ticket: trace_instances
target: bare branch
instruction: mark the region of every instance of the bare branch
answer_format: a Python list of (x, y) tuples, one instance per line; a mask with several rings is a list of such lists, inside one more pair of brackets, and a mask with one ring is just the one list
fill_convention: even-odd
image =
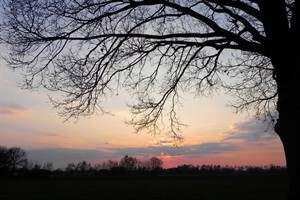
[[(66, 119), (90, 115), (96, 112), (107, 112), (103, 107), (103, 102), (110, 96), (116, 95), (121, 87), (125, 87), (137, 101), (130, 106), (134, 117), (126, 122), (134, 125), (137, 131), (147, 129), (154, 134), (159, 133), (169, 118), (170, 131), (177, 137), (183, 124), (176, 113), (176, 107), (180, 105), (180, 93), (192, 93), (198, 96), (210, 95), (219, 88), (223, 87), (239, 97), (234, 107), (238, 110), (243, 110), (253, 105), (260, 113), (272, 108), (271, 103), (276, 97), (276, 85), (274, 81), (274, 72), (270, 62), (265, 62), (269, 52), (265, 46), (266, 40), (262, 23), (262, 17), (256, 1), (236, 1), (230, 0), (225, 2), (217, 0), (187, 1), (145, 0), (141, 1), (133, 0), (124, 1), (118, 0), (90, 1), (22, 0), (7, 0), (5, 6), (5, 17), (1, 24), (1, 39), (9, 46), (11, 53), (6, 59), (11, 67), (24, 69), (26, 73), (25, 86), (29, 88), (44, 87), (49, 90), (63, 93), (65, 98), (61, 100), (52, 99), (54, 105)], [(233, 63), (225, 64), (224, 58), (228, 59), (228, 51), (240, 50), (245, 56)]]

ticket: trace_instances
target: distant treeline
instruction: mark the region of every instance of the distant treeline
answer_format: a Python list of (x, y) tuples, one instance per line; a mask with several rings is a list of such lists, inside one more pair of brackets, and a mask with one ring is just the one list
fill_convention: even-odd
[(210, 165), (196, 165), (198, 166), (184, 164), (173, 168), (164, 169), (162, 160), (156, 157), (152, 157), (146, 160), (140, 160), (134, 157), (126, 155), (119, 161), (110, 160), (94, 165), (86, 161), (82, 161), (77, 163), (69, 163), (66, 167), (55, 169), (53, 167), (53, 163), (49, 162), (42, 164), (34, 164), (28, 161), (25, 151), (18, 147), (7, 148), (0, 145), (0, 179), (21, 178), (95, 178), (126, 177), (151, 177), (177, 175), (195, 175), (218, 174), (230, 174), (277, 173), (286, 172), (286, 167), (272, 165), (266, 166), (232, 166)]

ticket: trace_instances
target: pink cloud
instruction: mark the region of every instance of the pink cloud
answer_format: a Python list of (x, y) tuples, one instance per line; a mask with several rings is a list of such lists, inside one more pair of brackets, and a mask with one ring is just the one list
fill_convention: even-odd
[(23, 106), (16, 104), (10, 104), (8, 105), (1, 105), (0, 114), (5, 115), (13, 115), (17, 114), (21, 112), (28, 111), (29, 109)]

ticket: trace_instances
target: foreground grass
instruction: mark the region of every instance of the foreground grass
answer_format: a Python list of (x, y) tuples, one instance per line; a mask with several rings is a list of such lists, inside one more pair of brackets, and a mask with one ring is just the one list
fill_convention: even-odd
[(218, 176), (211, 175), (204, 177), (188, 177), (184, 176), (176, 177), (144, 178), (127, 179), (123, 178), (90, 180), (58, 180), (6, 181), (0, 183), (0, 199), (3, 200), (99, 200), (177, 200), (261, 200), (265, 199), (280, 200), (285, 200), (287, 193), (287, 181), (285, 175), (278, 175), (262, 174), (251, 176), (236, 175)]

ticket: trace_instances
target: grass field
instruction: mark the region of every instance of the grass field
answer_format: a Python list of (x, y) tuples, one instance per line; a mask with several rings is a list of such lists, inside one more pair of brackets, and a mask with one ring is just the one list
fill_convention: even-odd
[(130, 178), (101, 179), (63, 180), (36, 180), (26, 181), (22, 180), (14, 181), (2, 181), (0, 187), (0, 199), (3, 200), (99, 200), (190, 200), (285, 200), (287, 195), (287, 181), (285, 176), (281, 175), (259, 174), (261, 175), (248, 176), (237, 175), (217, 176), (210, 175), (203, 177), (188, 177), (184, 176), (176, 177), (142, 178)]

